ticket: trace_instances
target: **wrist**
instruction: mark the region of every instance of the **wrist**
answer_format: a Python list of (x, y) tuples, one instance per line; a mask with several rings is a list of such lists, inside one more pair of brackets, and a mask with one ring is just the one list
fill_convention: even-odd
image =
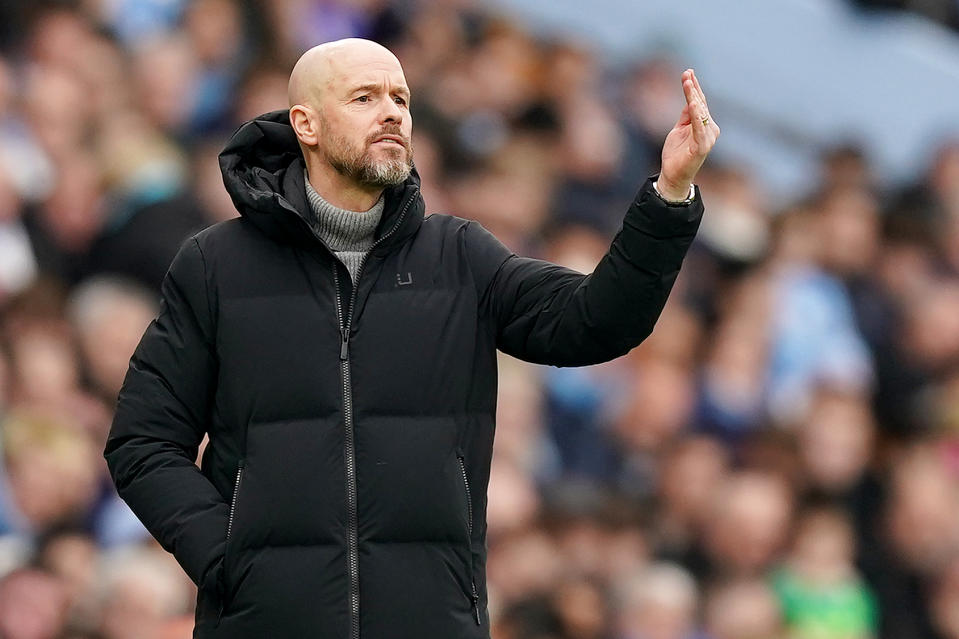
[(691, 183), (685, 186), (681, 186), (677, 187), (666, 182), (660, 177), (656, 180), (654, 180), (652, 185), (655, 192), (660, 198), (669, 204), (677, 205), (690, 203), (694, 199), (695, 193), (694, 185)]

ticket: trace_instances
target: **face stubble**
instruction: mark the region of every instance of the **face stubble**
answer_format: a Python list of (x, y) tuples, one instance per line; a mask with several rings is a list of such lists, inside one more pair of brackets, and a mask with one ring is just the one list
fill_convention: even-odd
[[(357, 149), (346, 137), (335, 132), (326, 119), (321, 115), (322, 130), (327, 132), (326, 159), (336, 171), (366, 187), (385, 187), (399, 184), (405, 181), (411, 172), (413, 155), (412, 147), (400, 130), (399, 125), (385, 128), (367, 137), (361, 149)], [(385, 147), (388, 158), (379, 160), (373, 158), (372, 147), (375, 140), (384, 135), (395, 135), (403, 139), (402, 147), (393, 148)]]

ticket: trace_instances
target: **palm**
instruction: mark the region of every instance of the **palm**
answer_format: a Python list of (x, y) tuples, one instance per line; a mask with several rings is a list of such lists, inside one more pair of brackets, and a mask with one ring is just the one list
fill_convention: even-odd
[[(698, 145), (693, 137), (691, 123), (687, 122), (684, 126), (678, 124), (669, 132), (664, 143), (662, 153), (662, 171), (668, 175), (674, 175), (678, 177), (688, 177), (690, 181), (700, 166), (696, 164), (696, 160), (700, 155)], [(690, 167), (693, 167), (690, 175)]]

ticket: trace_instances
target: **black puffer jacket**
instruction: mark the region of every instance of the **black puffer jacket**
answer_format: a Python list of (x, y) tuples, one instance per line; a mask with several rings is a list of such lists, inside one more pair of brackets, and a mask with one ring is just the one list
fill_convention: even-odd
[[(310, 231), (299, 213), (307, 210), (302, 160), (285, 110), (243, 124), (220, 156), (225, 184), (243, 217), (213, 226), (184, 243), (163, 282), (161, 313), (147, 330), (132, 359), (104, 453), (120, 495), (199, 587), (195, 639), (466, 639), (489, 637), (485, 576), (486, 494), (494, 429), (497, 349), (526, 360), (570, 367), (601, 362), (624, 354), (651, 333), (703, 213), (702, 203), (668, 207), (653, 194), (650, 180), (642, 187), (608, 253), (591, 276), (513, 254), (477, 223), (450, 216), (425, 214), (416, 176), (389, 191), (376, 242), (353, 289), (348, 272)], [(211, 436), (199, 469), (193, 463), (205, 431)]]

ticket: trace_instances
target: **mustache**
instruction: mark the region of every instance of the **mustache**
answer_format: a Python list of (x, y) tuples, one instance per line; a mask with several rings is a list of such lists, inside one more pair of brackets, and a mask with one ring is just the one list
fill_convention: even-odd
[(397, 126), (383, 128), (379, 131), (367, 137), (367, 146), (372, 145), (376, 139), (386, 135), (396, 136), (400, 138), (405, 149), (409, 152), (411, 151), (411, 142), (409, 138), (402, 133), (400, 128), (397, 124)]

